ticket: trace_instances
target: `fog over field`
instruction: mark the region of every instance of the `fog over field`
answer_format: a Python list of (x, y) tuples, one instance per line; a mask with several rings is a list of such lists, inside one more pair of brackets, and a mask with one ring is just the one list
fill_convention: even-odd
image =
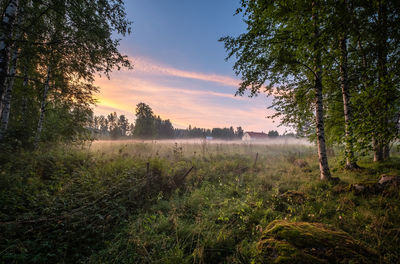
[(199, 138), (195, 139), (148, 140), (102, 140), (94, 141), (87, 145), (88, 150), (93, 153), (112, 157), (113, 155), (148, 159), (155, 158), (161, 158), (169, 160), (178, 160), (181, 158), (194, 158), (205, 157), (213, 159), (219, 155), (225, 156), (240, 155), (254, 159), (263, 158), (280, 160), (285, 159), (289, 156), (296, 158), (316, 154), (315, 145), (308, 140), (291, 137), (281, 138), (251, 141), (233, 140), (208, 140)]
[(301, 145), (310, 146), (315, 145), (306, 138), (282, 137), (284, 138), (280, 138), (261, 140), (246, 141), (240, 140), (219, 140), (215, 139), (209, 140), (201, 138), (185, 139), (176, 139), (154, 140), (140, 140), (136, 139), (126, 140), (96, 140), (92, 142), (93, 146), (99, 147), (103, 145), (112, 145), (125, 144), (142, 143), (165, 144), (219, 144), (229, 144), (252, 145)]

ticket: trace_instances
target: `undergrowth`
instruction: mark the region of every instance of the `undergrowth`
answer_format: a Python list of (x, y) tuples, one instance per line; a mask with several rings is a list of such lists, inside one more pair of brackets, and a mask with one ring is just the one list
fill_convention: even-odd
[(304, 146), (195, 145), (151, 144), (117, 144), (112, 150), (62, 147), (23, 153), (2, 153), (0, 172), (0, 262), (9, 263), (249, 263), (255, 260), (257, 246), (267, 226), (274, 220), (285, 220), (289, 222), (321, 223), (346, 232), (354, 239), (361, 241), (377, 252), (381, 263), (395, 263), (400, 261), (400, 229), (400, 202), (399, 191), (396, 186), (384, 193), (358, 194), (351, 190), (351, 184), (363, 182), (377, 181), (382, 174), (400, 175), (400, 159), (396, 157), (383, 164), (360, 163), (362, 169), (349, 172), (341, 169), (335, 157), (331, 157), (334, 175), (342, 180), (339, 184), (318, 181), (319, 170), (313, 148)]

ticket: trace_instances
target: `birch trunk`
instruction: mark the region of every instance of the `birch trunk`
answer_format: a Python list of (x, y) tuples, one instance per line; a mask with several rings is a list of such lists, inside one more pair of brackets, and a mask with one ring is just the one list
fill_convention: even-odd
[(0, 136), (0, 142), (4, 137), (7, 131), (8, 125), (11, 106), (12, 92), (17, 66), (18, 53), (18, 49), (16, 46), (13, 52), (11, 62), (11, 66), (8, 78), (7, 78), (5, 95), (2, 101), (3, 101), (2, 107), (3, 107), (1, 114)]
[(374, 156), (374, 162), (379, 162), (383, 160), (383, 151), (382, 146), (375, 137), (372, 140)]
[(345, 169), (353, 169), (358, 167), (356, 163), (355, 158), (353, 147), (353, 131), (351, 126), (352, 120), (352, 111), (350, 103), (350, 97), (348, 81), (348, 61), (347, 56), (348, 58), (347, 45), (347, 37), (342, 37), (340, 40), (340, 49), (341, 53), (340, 64), (340, 68), (341, 86), (343, 101), (344, 112), (345, 124), (345, 144), (346, 160), (346, 164)]
[[(26, 91), (28, 84), (28, 71), (27, 66), (24, 66), (24, 73), (23, 86), (24, 94), (22, 102), (22, 106), (21, 110), (22, 116), (24, 121), (26, 120), (27, 104), (28, 99), (27, 98), (27, 91)], [(25, 122), (24, 122), (24, 124), (27, 123)]]
[(5, 94), (7, 74), (9, 65), (9, 56), (11, 44), (12, 34), (13, 27), (15, 18), (17, 14), (18, 4), (18, 0), (9, 0), (4, 12), (1, 23), (0, 28), (0, 109), (3, 109), (2, 102), (3, 98)]
[(318, 151), (319, 162), (320, 170), (320, 180), (330, 180), (331, 176), (328, 164), (325, 139), (324, 124), (323, 98), (322, 93), (323, 88), (322, 81), (321, 53), (320, 48), (320, 42), (319, 40), (320, 36), (318, 20), (318, 16), (316, 13), (316, 1), (312, 2), (313, 11), (312, 18), (314, 22), (314, 32), (313, 36), (315, 40), (313, 50), (314, 48), (314, 76), (315, 103), (316, 119), (316, 128)]
[(47, 96), (49, 88), (50, 75), (51, 71), (51, 66), (49, 65), (47, 69), (47, 76), (45, 82), (43, 95), (41, 103), (40, 114), (39, 120), (38, 122), (36, 135), (35, 140), (35, 147), (37, 147), (38, 143), (39, 143), (43, 126), (45, 111)]
[(316, 128), (317, 138), (318, 152), (320, 171), (320, 176), (321, 180), (330, 180), (331, 176), (329, 168), (327, 156), (325, 139), (324, 124), (323, 98), (322, 97), (322, 84), (320, 79), (321, 77), (321, 72), (317, 72), (317, 77), (315, 77), (315, 92), (316, 122)]
[[(384, 1), (378, 1), (378, 21), (379, 35), (377, 41), (377, 64), (378, 72), (378, 89), (384, 91), (384, 96), (383, 101), (378, 107), (378, 112), (380, 116), (377, 117), (379, 124), (378, 126), (380, 130), (377, 132), (381, 139), (385, 137), (381, 136), (387, 133), (386, 129), (389, 125), (389, 117), (387, 116), (388, 108), (388, 85), (387, 76), (388, 72), (387, 67), (387, 44), (386, 42), (388, 37), (387, 26), (387, 13), (386, 6)], [(390, 143), (382, 140), (377, 141), (373, 139), (374, 162), (379, 162), (389, 158), (389, 149), (387, 145)]]

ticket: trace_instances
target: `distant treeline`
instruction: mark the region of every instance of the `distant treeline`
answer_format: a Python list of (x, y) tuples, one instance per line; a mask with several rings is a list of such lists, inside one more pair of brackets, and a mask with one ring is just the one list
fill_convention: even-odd
[[(129, 123), (129, 122), (125, 115), (119, 115), (115, 112), (105, 116), (101, 115), (92, 117), (89, 123), (89, 127), (95, 137), (99, 139), (114, 139), (135, 138), (148, 139), (199, 138), (211, 137), (217, 139), (224, 139), (228, 140), (241, 139), (244, 133), (243, 129), (239, 126), (235, 130), (232, 126), (228, 128), (214, 128), (210, 129), (193, 127), (191, 125), (186, 129), (182, 129), (174, 128), (170, 120), (169, 119), (163, 120), (160, 116), (156, 116), (150, 106), (144, 103), (139, 103), (136, 107), (136, 119), (134, 123)], [(275, 137), (279, 136), (279, 132), (272, 130), (267, 133), (271, 137)]]
[(228, 128), (215, 128), (209, 129), (193, 127), (193, 128), (189, 125), (190, 126), (186, 129), (175, 129), (175, 137), (178, 138), (193, 138), (210, 137), (218, 139), (227, 139), (232, 140), (237, 139), (241, 139), (243, 135), (244, 131), (243, 130), (240, 126), (235, 129), (231, 126)]

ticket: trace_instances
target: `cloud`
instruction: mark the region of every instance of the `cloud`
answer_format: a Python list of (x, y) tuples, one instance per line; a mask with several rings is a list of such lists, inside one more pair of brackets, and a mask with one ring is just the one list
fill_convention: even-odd
[[(136, 62), (134, 71), (124, 71), (113, 73), (110, 80), (103, 78), (98, 78), (95, 84), (101, 87), (101, 92), (97, 95), (98, 105), (95, 109), (95, 113), (106, 115), (114, 111), (127, 116), (131, 122), (135, 120), (134, 110), (137, 103), (144, 102), (151, 106), (155, 114), (159, 115), (164, 119), (170, 119), (175, 127), (186, 128), (190, 124), (197, 127), (211, 128), (216, 127), (242, 126), (245, 130), (264, 131), (276, 129), (276, 125), (269, 119), (264, 118), (268, 115), (272, 115), (273, 111), (267, 109), (267, 100), (265, 95), (253, 98), (234, 96), (238, 83), (236, 79), (228, 76), (190, 72), (179, 70), (143, 59)], [(196, 83), (195, 80), (200, 80), (205, 82)]]
[(136, 71), (149, 74), (156, 75), (163, 75), (184, 78), (200, 80), (204, 81), (213, 82), (221, 85), (228, 86), (238, 87), (240, 83), (240, 80), (227, 76), (215, 74), (211, 74), (196, 72), (186, 71), (167, 66), (161, 64), (142, 57), (140, 57), (134, 60), (135, 68)]
[[(111, 79), (111, 83), (114, 83), (114, 88), (109, 92), (115, 94), (121, 93), (126, 94), (127, 92), (134, 93), (156, 93), (161, 91), (164, 93), (183, 93), (188, 95), (199, 96), (208, 96), (228, 98), (233, 100), (237, 100), (242, 101), (247, 99), (246, 97), (236, 96), (234, 94), (234, 90), (230, 93), (217, 92), (209, 90), (200, 90), (171, 87), (169, 86), (157, 83), (153, 80), (140, 78), (127, 73), (117, 73), (116, 79)], [(110, 84), (110, 80), (105, 78), (101, 78), (96, 80), (96, 84), (101, 87), (106, 86)]]

